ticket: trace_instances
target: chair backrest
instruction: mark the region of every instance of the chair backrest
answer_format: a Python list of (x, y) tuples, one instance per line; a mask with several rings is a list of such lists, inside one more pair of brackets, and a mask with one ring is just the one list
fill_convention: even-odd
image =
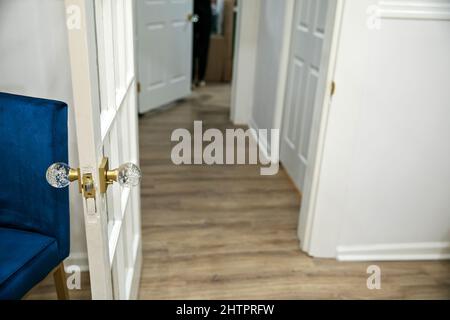
[(0, 93), (0, 226), (30, 231), (56, 238), (58, 242), (58, 249), (62, 260), (68, 256), (70, 244), (69, 209), (69, 197), (67, 189), (59, 190), (51, 188), (46, 181), (46, 170), (53, 162), (68, 162), (67, 104), (61, 102)]

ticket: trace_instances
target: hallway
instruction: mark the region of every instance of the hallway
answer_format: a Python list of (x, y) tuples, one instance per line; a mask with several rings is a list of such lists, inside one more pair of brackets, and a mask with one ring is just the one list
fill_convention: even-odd
[[(259, 176), (259, 166), (174, 166), (170, 160), (171, 149), (174, 144), (170, 142), (171, 132), (178, 127), (192, 130), (194, 120), (202, 120), (205, 128), (217, 128), (222, 130), (234, 127), (229, 120), (230, 88), (226, 86), (213, 86), (196, 91), (193, 97), (165, 111), (144, 116), (140, 122), (141, 164), (144, 177), (142, 185), (143, 231), (143, 251), (144, 259), (140, 295), (141, 299), (263, 299), (352, 298), (450, 298), (449, 264), (444, 262), (382, 263), (384, 291), (371, 291), (366, 288), (366, 269), (371, 263), (340, 263), (333, 260), (320, 260), (312, 259), (300, 252), (297, 236), (297, 227), (300, 198), (283, 169), (275, 177)], [(441, 279), (430, 277), (429, 272), (442, 275)]]
[(197, 90), (193, 97), (166, 111), (144, 116), (140, 124), (141, 164), (144, 178), (142, 184), (143, 230), (144, 260), (140, 299), (208, 299), (281, 297), (287, 294), (292, 273), (301, 267), (296, 231), (300, 199), (284, 172), (272, 177), (260, 177), (259, 166), (174, 166), (170, 158), (172, 145), (170, 138), (172, 131), (177, 128), (187, 128), (192, 132), (194, 120), (202, 120), (204, 128), (217, 128), (223, 130), (234, 127), (229, 121), (230, 89), (227, 85)]
[[(366, 270), (371, 263), (344, 263), (333, 260), (313, 259), (300, 252), (297, 236), (297, 226), (300, 197), (282, 168), (277, 176), (265, 177), (259, 175), (259, 166), (174, 166), (170, 158), (172, 146), (170, 139), (172, 131), (177, 128), (192, 129), (194, 120), (203, 120), (205, 128), (234, 128), (229, 120), (230, 90), (229, 86), (212, 86), (199, 90), (190, 98), (174, 106), (143, 116), (140, 120), (141, 167), (143, 172), (142, 197), (143, 266), (140, 290), (140, 299), (294, 299), (379, 298), (406, 299), (425, 298), (450, 299), (450, 262), (392, 262), (376, 263), (382, 268), (382, 290), (368, 290), (366, 286), (367, 277)], [(54, 299), (54, 291), (52, 281), (48, 279), (27, 298), (34, 299)], [(85, 299), (89, 297), (88, 282), (84, 281), (82, 291), (71, 292), (73, 298)]]

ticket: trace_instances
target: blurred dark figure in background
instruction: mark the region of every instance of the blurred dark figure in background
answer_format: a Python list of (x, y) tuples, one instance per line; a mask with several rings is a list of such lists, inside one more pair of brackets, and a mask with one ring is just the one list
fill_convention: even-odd
[(194, 24), (193, 58), (193, 84), (203, 86), (205, 85), (205, 78), (209, 51), (211, 30), (212, 28), (212, 3), (216, 0), (194, 0), (194, 15), (198, 15), (198, 22)]

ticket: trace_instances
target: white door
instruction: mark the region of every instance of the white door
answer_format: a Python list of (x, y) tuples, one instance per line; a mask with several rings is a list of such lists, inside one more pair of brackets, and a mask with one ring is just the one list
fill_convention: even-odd
[(192, 22), (193, 4), (192, 0), (160, 0), (156, 1), (142, 0), (137, 0), (137, 53), (139, 88), (139, 111), (143, 113), (185, 97), (191, 94), (192, 70), (192, 51), (193, 33)]
[(324, 100), (324, 84), (327, 74), (327, 67), (330, 56), (329, 49), (331, 41), (333, 24), (331, 18), (336, 8), (336, 0), (297, 0), (295, 4), (295, 14), (292, 32), (291, 49), (289, 60), (289, 72), (285, 103), (280, 153), (281, 161), (299, 190), (304, 190), (306, 173), (310, 161), (312, 130), (315, 121), (319, 120), (318, 116)]
[[(136, 82), (134, 73), (133, 16), (132, 0), (66, 0), (67, 19), (74, 99), (74, 105), (81, 179), (85, 184), (83, 195), (85, 223), (92, 295), (92, 299), (131, 299), (137, 297), (141, 264), (140, 188), (128, 188), (115, 184), (110, 186), (106, 193), (102, 192), (100, 167), (105, 156), (109, 158), (110, 168), (114, 168), (128, 162), (138, 164), (138, 142)], [(88, 184), (90, 175), (93, 181), (93, 185)]]

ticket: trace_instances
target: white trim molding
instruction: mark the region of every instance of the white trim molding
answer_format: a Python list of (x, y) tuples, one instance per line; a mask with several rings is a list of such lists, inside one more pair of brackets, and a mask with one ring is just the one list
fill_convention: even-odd
[(429, 243), (419, 243), (397, 244), (364, 245), (358, 246), (337, 246), (337, 259), (340, 261), (398, 261), (439, 260), (450, 260), (450, 242), (431, 242)]
[(446, 0), (435, 0), (433, 1), (379, 1), (378, 5), (379, 9), (379, 17), (382, 19), (394, 19), (417, 20), (450, 20), (450, 1)]
[(69, 257), (64, 261), (66, 272), (68, 272), (68, 267), (73, 266), (77, 266), (79, 267), (81, 272), (88, 272), (89, 270), (89, 266), (88, 257), (87, 253), (71, 253)]
[(259, 156), (263, 158), (260, 160), (267, 162), (271, 161), (270, 159), (269, 153), (271, 154), (270, 150), (271, 146), (269, 145), (266, 137), (260, 136), (258, 135), (258, 131), (259, 129), (252, 118), (250, 118), (249, 123), (249, 129), (251, 129), (250, 134), (251, 132), (251, 137), (256, 144), (258, 145), (259, 155)]

